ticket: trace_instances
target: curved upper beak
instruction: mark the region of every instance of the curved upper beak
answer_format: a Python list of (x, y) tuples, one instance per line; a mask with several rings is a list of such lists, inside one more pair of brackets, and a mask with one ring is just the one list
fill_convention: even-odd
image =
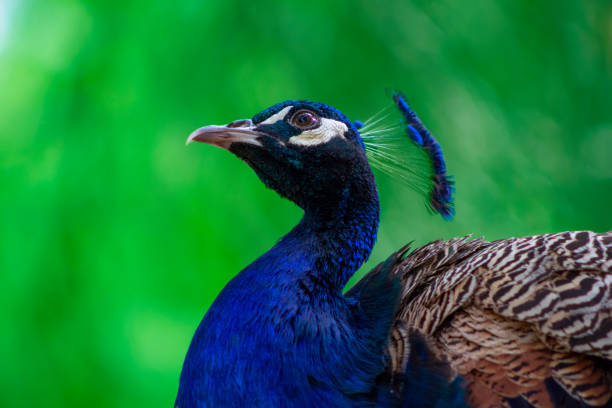
[(234, 143), (244, 143), (262, 147), (263, 145), (257, 140), (263, 134), (255, 130), (251, 120), (247, 119), (235, 121), (223, 126), (208, 126), (197, 129), (190, 134), (186, 142), (187, 145), (194, 141), (197, 141), (217, 146), (227, 150)]

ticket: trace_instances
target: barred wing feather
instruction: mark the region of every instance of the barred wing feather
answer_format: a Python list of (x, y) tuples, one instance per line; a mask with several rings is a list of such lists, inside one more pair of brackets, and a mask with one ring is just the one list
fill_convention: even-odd
[[(492, 242), (467, 238), (433, 242), (413, 252), (393, 268), (403, 284), (402, 300), (396, 318), (412, 330), (416, 330), (431, 340), (432, 347), (464, 381), (470, 405), (477, 407), (532, 407), (612, 406), (612, 233), (598, 234), (584, 231), (508, 239)], [(409, 332), (398, 333), (394, 328), (389, 350), (395, 372), (400, 372), (407, 359), (396, 339)]]

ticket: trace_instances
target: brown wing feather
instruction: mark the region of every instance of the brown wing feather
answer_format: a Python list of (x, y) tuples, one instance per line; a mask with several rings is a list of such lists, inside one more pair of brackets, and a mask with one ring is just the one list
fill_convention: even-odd
[[(558, 387), (575, 399), (591, 406), (612, 405), (612, 233), (598, 234), (582, 231), (510, 239), (493, 242), (463, 238), (444, 242), (436, 241), (413, 252), (396, 267), (404, 288), (397, 318), (430, 338), (455, 371), (465, 379), (470, 403), (477, 407), (509, 406), (513, 398), (521, 398), (536, 407), (553, 407), (561, 401), (552, 389)], [(405, 364), (406, 358), (398, 348), (392, 357), (396, 368)]]

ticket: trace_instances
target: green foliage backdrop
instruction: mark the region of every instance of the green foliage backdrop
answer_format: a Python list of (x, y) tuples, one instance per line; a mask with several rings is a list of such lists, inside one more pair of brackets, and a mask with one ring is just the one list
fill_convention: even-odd
[(456, 219), (449, 223), (426, 213), (420, 196), (381, 175), (382, 223), (376, 250), (363, 272), (410, 239), (418, 243), (470, 233), (492, 239), (573, 229), (612, 230), (612, 9), (608, 0), (575, 1), (509, 0), (482, 2), (386, 0), (287, 2), (230, 0), (140, 1), (0, 0), (0, 359), (0, 406), (168, 407), (173, 402), (182, 360), (193, 332), (210, 303), (228, 280), (291, 228), (300, 218), (300, 210), (264, 188), (248, 167), (224, 151), (203, 145), (183, 146), (187, 134), (196, 127), (248, 117), (271, 104), (295, 97), (331, 103), (354, 119), (365, 119), (387, 103), (384, 88), (401, 88), (444, 148), (450, 172), (456, 176)]

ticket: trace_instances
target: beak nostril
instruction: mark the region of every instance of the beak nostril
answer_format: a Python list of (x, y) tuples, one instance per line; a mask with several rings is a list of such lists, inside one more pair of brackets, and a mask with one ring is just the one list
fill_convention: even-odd
[(251, 127), (252, 125), (252, 121), (249, 119), (245, 119), (241, 120), (237, 120), (232, 122), (227, 125), (226, 126), (226, 127), (231, 128), (236, 128)]

